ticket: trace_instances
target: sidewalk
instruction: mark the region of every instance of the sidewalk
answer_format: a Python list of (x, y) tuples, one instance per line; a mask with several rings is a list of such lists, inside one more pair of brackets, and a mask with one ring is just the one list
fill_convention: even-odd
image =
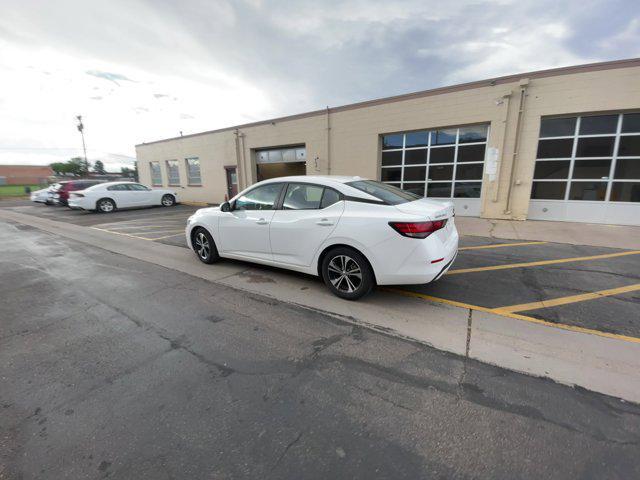
[(456, 217), (456, 224), (460, 234), (506, 239), (531, 240), (615, 248), (640, 250), (640, 226), (627, 226), (563, 222), (541, 221), (530, 220), (522, 221), (488, 219), (473, 217)]

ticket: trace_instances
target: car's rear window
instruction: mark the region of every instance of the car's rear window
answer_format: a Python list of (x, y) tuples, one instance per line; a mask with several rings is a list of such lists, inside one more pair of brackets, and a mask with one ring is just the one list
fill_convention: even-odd
[(417, 200), (421, 198), (421, 196), (381, 182), (369, 180), (361, 180), (347, 183), (345, 184), (369, 194), (389, 205), (396, 205)]

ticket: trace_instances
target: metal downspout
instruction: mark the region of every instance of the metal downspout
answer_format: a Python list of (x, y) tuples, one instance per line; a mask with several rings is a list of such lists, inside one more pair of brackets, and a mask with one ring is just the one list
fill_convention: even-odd
[(326, 108), (326, 131), (327, 129), (326, 137), (327, 141), (326, 145), (327, 151), (327, 174), (331, 174), (331, 166), (330, 143), (330, 133), (331, 129), (330, 122), (330, 110), (328, 106)]
[[(238, 129), (235, 129), (234, 133), (235, 135), (236, 160), (237, 168), (237, 174), (238, 178), (242, 183), (242, 175), (243, 169), (241, 164), (240, 147), (240, 143), (239, 138), (240, 134)], [(238, 185), (238, 190), (242, 190), (245, 186)]]
[(527, 78), (520, 81), (520, 93), (515, 135), (514, 148), (512, 156), (512, 162), (509, 183), (507, 193), (507, 202), (506, 207), (503, 213), (509, 215), (511, 214), (512, 187), (513, 187), (516, 169), (519, 158), (519, 151), (521, 131), (521, 126), (525, 105), (526, 92), (529, 81)]
[(494, 193), (492, 199), (492, 203), (497, 203), (499, 199), (500, 185), (501, 177), (500, 173), (502, 168), (501, 168), (503, 163), (502, 160), (505, 151), (508, 128), (509, 114), (510, 106), (510, 102), (512, 91), (510, 91), (502, 96), (502, 100), (504, 103), (505, 112), (503, 120), (503, 125), (504, 125), (501, 145), (500, 156), (500, 161), (497, 172)]
[(239, 134), (240, 142), (240, 151), (242, 163), (243, 187), (243, 189), (248, 187), (248, 170), (246, 161), (245, 150), (245, 136), (244, 132)]

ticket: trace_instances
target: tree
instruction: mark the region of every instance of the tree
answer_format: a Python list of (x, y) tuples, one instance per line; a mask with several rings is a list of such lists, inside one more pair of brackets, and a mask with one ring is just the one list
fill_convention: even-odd
[(134, 164), (134, 168), (132, 169), (128, 167), (122, 167), (121, 170), (121, 174), (126, 177), (134, 179), (134, 181), (138, 181), (138, 175), (137, 164)]
[(83, 158), (79, 157), (75, 157), (65, 162), (56, 162), (49, 165), (55, 173), (59, 175), (86, 176), (88, 172), (86, 164)]
[(88, 173), (88, 165), (83, 158), (79, 157), (74, 157), (67, 162), (69, 174), (70, 173), (75, 176), (86, 176)]
[(101, 160), (97, 160), (94, 165), (93, 168), (94, 172), (101, 175), (105, 175), (107, 173), (104, 166), (103, 162)]
[(64, 162), (55, 162), (50, 164), (51, 169), (53, 170), (56, 175), (63, 175), (67, 173), (67, 164)]

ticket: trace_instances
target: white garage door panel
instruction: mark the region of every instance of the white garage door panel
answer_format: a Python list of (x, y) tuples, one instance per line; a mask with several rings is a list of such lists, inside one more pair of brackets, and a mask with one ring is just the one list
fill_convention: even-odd
[(471, 216), (476, 217), (480, 216), (481, 210), (481, 199), (477, 198), (456, 198), (452, 199), (445, 199), (453, 202), (455, 206), (455, 212), (456, 216)]
[(549, 200), (530, 200), (528, 218), (534, 220), (544, 220), (610, 224), (627, 225), (640, 225), (640, 204), (621, 202), (590, 202), (586, 201), (578, 202), (553, 201)]

